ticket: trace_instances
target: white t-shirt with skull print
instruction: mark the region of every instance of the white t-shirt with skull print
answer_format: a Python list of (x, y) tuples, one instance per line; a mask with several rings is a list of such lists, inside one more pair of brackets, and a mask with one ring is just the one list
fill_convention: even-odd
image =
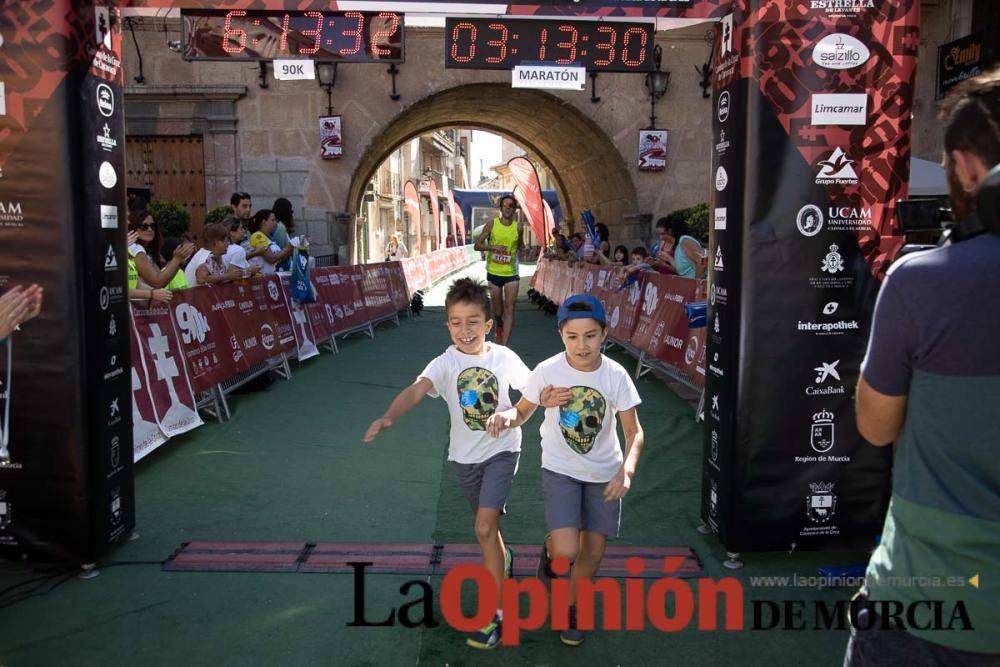
[(509, 396), (509, 389), (522, 390), (531, 372), (518, 356), (507, 347), (488, 342), (482, 355), (469, 355), (458, 351), (453, 344), (442, 354), (430, 362), (418, 377), (429, 379), (434, 386), (428, 396), (443, 398), (448, 405), (451, 420), (450, 441), (448, 460), (466, 464), (483, 462), (498, 453), (506, 451), (521, 451), (521, 428), (506, 431), (498, 438), (492, 438), (486, 431), (486, 421), (495, 411), (509, 409), (512, 405)]
[(537, 405), (540, 401), (540, 392), (547, 386), (570, 388), (574, 397), (564, 406), (546, 409), (541, 429), (542, 468), (585, 482), (601, 483), (610, 481), (618, 471), (624, 459), (617, 432), (616, 413), (638, 406), (641, 399), (628, 373), (619, 363), (602, 355), (602, 362), (598, 369), (588, 372), (578, 371), (570, 366), (563, 352), (540, 363), (536, 367), (523, 392), (523, 397)]

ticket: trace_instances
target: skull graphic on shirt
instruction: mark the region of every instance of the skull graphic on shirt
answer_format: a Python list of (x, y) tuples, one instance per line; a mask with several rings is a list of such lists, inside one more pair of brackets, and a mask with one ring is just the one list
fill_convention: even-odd
[(458, 396), (464, 422), (469, 429), (475, 431), (485, 431), (488, 418), (496, 412), (499, 390), (499, 383), (495, 375), (487, 369), (476, 367), (470, 367), (462, 371), (458, 376), (457, 385)]
[(559, 424), (565, 441), (569, 447), (579, 454), (585, 455), (589, 453), (593, 447), (597, 436), (601, 429), (606, 410), (606, 402), (603, 396), (595, 389), (583, 386), (575, 386), (570, 388), (573, 396), (571, 400), (559, 408), (560, 412)]

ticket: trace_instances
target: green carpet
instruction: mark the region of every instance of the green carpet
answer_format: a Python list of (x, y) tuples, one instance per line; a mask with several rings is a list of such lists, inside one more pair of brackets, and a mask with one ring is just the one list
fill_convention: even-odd
[[(471, 512), (459, 493), (447, 459), (447, 411), (442, 401), (427, 399), (371, 445), (360, 443), (367, 426), (448, 342), (441, 308), (431, 305), (421, 318), (403, 319), (401, 327), (381, 326), (374, 341), (358, 335), (342, 342), (339, 355), (324, 354), (293, 368), (292, 381), (277, 380), (267, 391), (232, 397), (233, 421), (209, 424), (171, 441), (139, 463), (136, 482), (139, 539), (108, 554), (100, 576), (88, 582), (72, 578), (48, 593), (0, 609), (0, 665), (390, 665), (570, 665), (582, 661), (594, 665), (840, 665), (847, 638), (846, 631), (700, 632), (692, 627), (678, 633), (594, 631), (579, 649), (564, 648), (549, 629), (525, 633), (521, 647), (482, 652), (467, 648), (462, 635), (445, 625), (434, 601), (439, 628), (353, 627), (355, 584), (352, 574), (163, 573), (156, 564), (187, 540), (303, 540), (313, 542), (474, 542)], [(644, 402), (638, 409), (647, 444), (623, 512), (621, 544), (688, 545), (698, 550), (709, 578), (733, 575), (721, 566), (722, 549), (714, 538), (697, 533), (700, 486), (700, 428), (692, 419), (693, 410), (656, 379), (647, 377), (636, 383)], [(745, 568), (735, 574), (745, 585), (747, 622), (753, 599), (841, 600), (854, 591), (750, 587), (750, 576), (814, 575), (817, 564), (847, 564), (865, 559), (863, 553), (802, 554), (747, 554)], [(523, 453), (503, 529), (509, 542), (538, 543), (545, 533), (540, 490), (539, 412), (524, 429)], [(561, 350), (554, 319), (522, 300), (511, 345), (530, 366)], [(399, 593), (408, 577), (375, 575), (366, 578), (367, 619), (383, 621), (392, 609), (418, 598), (419, 592)], [(30, 565), (2, 563), (0, 590), (32, 578)], [(618, 352), (611, 355), (631, 369), (635, 361)], [(427, 297), (427, 304), (441, 303), (440, 288)], [(474, 597), (466, 591), (465, 604), (471, 610)], [(466, 272), (482, 275), (481, 265)]]

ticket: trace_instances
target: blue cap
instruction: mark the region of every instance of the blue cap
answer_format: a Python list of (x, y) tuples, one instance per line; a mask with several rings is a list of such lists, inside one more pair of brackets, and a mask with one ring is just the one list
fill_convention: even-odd
[[(605, 326), (607, 322), (604, 307), (598, 299), (592, 295), (588, 294), (577, 294), (568, 297), (563, 303), (558, 310), (557, 319), (560, 325), (567, 320), (588, 318), (596, 320)], [(571, 309), (574, 305), (576, 308)], [(586, 309), (582, 308), (586, 305)]]

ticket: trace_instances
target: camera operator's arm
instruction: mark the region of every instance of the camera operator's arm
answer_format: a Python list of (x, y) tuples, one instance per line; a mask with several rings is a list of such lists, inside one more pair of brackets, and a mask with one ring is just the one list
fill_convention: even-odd
[(890, 273), (883, 285), (876, 304), (870, 340), (856, 394), (857, 425), (860, 434), (873, 445), (882, 447), (896, 441), (903, 430), (919, 325), (907, 303), (907, 294), (919, 294), (918, 290), (906, 289), (908, 274), (903, 270)]

